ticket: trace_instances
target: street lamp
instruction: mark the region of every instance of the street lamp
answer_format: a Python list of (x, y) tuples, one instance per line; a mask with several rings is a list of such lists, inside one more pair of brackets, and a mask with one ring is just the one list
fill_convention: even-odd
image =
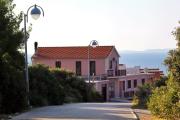
[(90, 85), (90, 47), (96, 48), (98, 45), (98, 41), (94, 40), (92, 40), (88, 46), (88, 81)]
[(28, 99), (27, 103), (28, 101), (28, 105), (30, 105), (29, 98), (29, 82), (28, 67), (28, 62), (27, 47), (27, 41), (28, 37), (27, 39), (26, 23), (28, 23), (28, 14), (30, 9), (33, 9), (31, 11), (31, 15), (33, 19), (37, 20), (40, 16), (41, 14), (41, 10), (43, 14), (44, 17), (44, 12), (42, 8), (39, 6), (35, 4), (35, 5), (29, 7), (26, 14), (24, 14), (24, 36), (25, 50), (25, 74), (27, 89)]

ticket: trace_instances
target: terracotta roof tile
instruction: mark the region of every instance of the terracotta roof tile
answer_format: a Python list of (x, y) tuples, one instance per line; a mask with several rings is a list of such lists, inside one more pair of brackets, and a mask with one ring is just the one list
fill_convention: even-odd
[[(88, 46), (82, 46), (80, 47), (38, 47), (36, 52), (33, 56), (33, 58), (39, 57), (48, 58), (65, 59), (87, 59), (88, 57)], [(112, 50), (114, 46), (99, 46), (95, 48), (90, 47), (89, 49), (90, 57), (91, 58), (105, 58), (109, 55)]]

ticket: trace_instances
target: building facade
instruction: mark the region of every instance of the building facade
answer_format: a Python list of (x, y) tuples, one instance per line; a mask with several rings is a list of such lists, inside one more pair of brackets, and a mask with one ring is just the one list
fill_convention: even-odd
[[(137, 88), (138, 85), (141, 85), (154, 80), (154, 73), (141, 73), (140, 68), (128, 69), (124, 64), (120, 64), (119, 61), (120, 56), (117, 51), (115, 47), (116, 46), (99, 46), (95, 48), (93, 48), (89, 46), (67, 47), (41, 47), (35, 46), (35, 52), (33, 56), (32, 57), (32, 65), (39, 64), (44, 64), (52, 68), (59, 68), (74, 72), (77, 76), (82, 77), (86, 80), (88, 84), (90, 79), (90, 84), (94, 84), (94, 86), (98, 92), (102, 94), (105, 100), (108, 100), (112, 98), (131, 97), (134, 93), (134, 92)], [(90, 76), (88, 80), (88, 75), (90, 75)]]

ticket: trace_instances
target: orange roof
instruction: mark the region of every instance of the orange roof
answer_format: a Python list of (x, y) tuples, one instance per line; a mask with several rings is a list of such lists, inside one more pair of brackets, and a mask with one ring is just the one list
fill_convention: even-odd
[[(59, 59), (57, 58), (62, 59), (87, 59), (88, 57), (88, 46), (79, 46), (77, 47), (38, 47), (36, 52), (35, 53), (32, 57), (33, 58), (39, 57), (42, 58), (52, 58)], [(95, 48), (89, 47), (90, 59), (93, 58), (93, 59), (96, 58), (106, 58), (110, 53), (114, 47), (115, 46), (99, 46)]]

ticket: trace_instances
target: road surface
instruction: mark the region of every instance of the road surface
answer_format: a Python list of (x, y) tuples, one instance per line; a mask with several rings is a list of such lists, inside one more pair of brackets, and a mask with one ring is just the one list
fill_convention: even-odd
[(50, 106), (39, 108), (34, 109), (30, 111), (19, 115), (13, 118), (13, 120), (136, 120), (136, 118), (132, 111), (131, 107), (130, 109), (131, 103), (124, 103), (116, 102), (112, 103), (111, 102), (107, 103), (86, 103), (68, 104), (60, 106)]

